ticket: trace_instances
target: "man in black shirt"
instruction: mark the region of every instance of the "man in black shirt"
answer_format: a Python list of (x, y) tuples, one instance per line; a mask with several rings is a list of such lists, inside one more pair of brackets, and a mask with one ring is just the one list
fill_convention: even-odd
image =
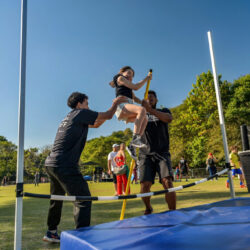
[[(152, 90), (148, 92), (148, 100), (141, 103), (146, 109), (148, 113), (148, 123), (145, 132), (144, 137), (147, 142), (148, 146), (147, 148), (143, 148), (139, 150), (139, 166), (141, 186), (141, 193), (145, 193), (150, 192), (151, 187), (154, 182), (156, 171), (159, 175), (160, 181), (165, 189), (173, 188), (173, 175), (169, 150), (169, 140), (168, 125), (172, 120), (172, 116), (170, 110), (166, 108), (156, 109), (157, 99), (157, 94)], [(166, 201), (170, 210), (176, 210), (176, 195), (174, 191), (170, 193), (166, 193), (165, 198)], [(150, 197), (143, 197), (142, 199), (146, 207), (144, 214), (146, 215), (152, 213), (153, 209), (150, 203)]]
[[(114, 100), (110, 109), (106, 112), (98, 113), (89, 109), (88, 104), (88, 97), (84, 94), (78, 92), (74, 92), (69, 96), (67, 104), (72, 109), (64, 119), (59, 126), (53, 146), (50, 154), (45, 161), (46, 170), (50, 178), (50, 191), (51, 195), (65, 195), (65, 193), (71, 196), (91, 196), (87, 183), (84, 179), (79, 169), (78, 163), (86, 141), (89, 127), (96, 128), (100, 126), (104, 121), (112, 118), (118, 105), (127, 99), (123, 97), (119, 97)], [(60, 238), (57, 232), (57, 227), (60, 222), (63, 201), (50, 200), (50, 204), (47, 223), (48, 225), (48, 231), (42, 240), (49, 242), (60, 242)], [(91, 205), (91, 201), (85, 201), (81, 202), (74, 202), (74, 216), (76, 228), (85, 227), (90, 225)]]

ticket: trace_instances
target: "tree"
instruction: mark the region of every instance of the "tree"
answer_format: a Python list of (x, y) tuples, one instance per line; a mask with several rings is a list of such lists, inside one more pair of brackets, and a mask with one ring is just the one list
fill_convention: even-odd
[(8, 141), (5, 137), (1, 136), (0, 139), (0, 176), (1, 180), (4, 176), (6, 176), (10, 179), (15, 179), (16, 165), (17, 156), (16, 149), (17, 147), (12, 142)]
[(228, 105), (227, 112), (226, 110), (226, 115), (227, 121), (236, 125), (237, 126), (239, 126), (243, 124), (250, 124), (250, 74), (243, 76), (234, 81), (233, 85), (231, 87), (232, 96)]

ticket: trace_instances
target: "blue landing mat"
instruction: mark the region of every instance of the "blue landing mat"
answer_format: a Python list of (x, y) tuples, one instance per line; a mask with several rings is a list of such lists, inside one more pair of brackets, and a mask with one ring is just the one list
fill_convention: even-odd
[(61, 237), (61, 250), (102, 249), (108, 250), (115, 249), (124, 249), (128, 250), (137, 249), (147, 250), (162, 249), (178, 249), (183, 250), (188, 249), (192, 250), (197, 249), (207, 249), (232, 250), (236, 249), (245, 250), (250, 249), (250, 198), (238, 198), (204, 205), (156, 214), (131, 218), (121, 221), (117, 221), (80, 229), (62, 232)]

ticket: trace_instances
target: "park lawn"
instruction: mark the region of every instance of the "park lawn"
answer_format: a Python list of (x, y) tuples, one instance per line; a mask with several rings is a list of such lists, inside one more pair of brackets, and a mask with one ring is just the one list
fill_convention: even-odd
[[(24, 198), (23, 207), (23, 218), (22, 249), (59, 249), (59, 245), (46, 243), (41, 240), (47, 229), (46, 224), (47, 214), (49, 205), (49, 201), (45, 199), (28, 198)], [(226, 178), (221, 178), (217, 181), (209, 181), (177, 192), (177, 209), (199, 205), (223, 200), (230, 199), (230, 192), (225, 186)], [(14, 231), (15, 199), (15, 186), (0, 186), (0, 250), (13, 249)], [(122, 203), (122, 201), (93, 201), (92, 212), (91, 225), (99, 224), (112, 221), (119, 220)], [(59, 226), (59, 230), (68, 230), (74, 228), (73, 215), (73, 207), (71, 202), (64, 202), (62, 218), (61, 222)], [(112, 183), (95, 183), (89, 182), (90, 189), (93, 196), (100, 196), (113, 195), (114, 192)], [(144, 207), (140, 199), (128, 200), (125, 218), (143, 215)], [(152, 203), (155, 213), (166, 211), (167, 207), (164, 201), (164, 195), (152, 197)], [(26, 184), (23, 189), (27, 192), (49, 194), (49, 184), (40, 184), (38, 188), (31, 184)], [(246, 188), (242, 190), (239, 186), (239, 181), (237, 178), (234, 183), (235, 187), (236, 197), (250, 197)], [(132, 193), (139, 193), (140, 184), (132, 184)], [(157, 183), (153, 186), (152, 191), (161, 190), (161, 184)], [(175, 182), (174, 186), (186, 184), (186, 182)], [(192, 178), (191, 182), (196, 181)]]

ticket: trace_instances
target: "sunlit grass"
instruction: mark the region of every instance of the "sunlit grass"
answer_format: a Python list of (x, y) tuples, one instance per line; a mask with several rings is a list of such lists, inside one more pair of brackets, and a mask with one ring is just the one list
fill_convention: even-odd
[[(41, 240), (47, 228), (46, 224), (49, 201), (45, 199), (24, 198), (23, 207), (23, 222), (22, 243), (23, 249), (59, 249), (59, 245), (53, 245), (47, 244)], [(230, 192), (225, 186), (226, 178), (221, 178), (217, 181), (211, 181), (182, 190), (177, 192), (177, 209), (203, 204), (210, 203), (227, 199), (230, 199)], [(0, 249), (13, 249), (14, 233), (15, 196), (15, 186), (0, 186)], [(91, 225), (94, 225), (112, 221), (119, 220), (122, 203), (122, 201), (98, 201), (93, 202), (92, 211)], [(68, 230), (74, 228), (73, 215), (73, 207), (71, 202), (64, 202), (62, 219), (58, 230)], [(114, 195), (113, 183), (94, 183), (90, 182), (89, 185), (92, 196), (99, 196)], [(125, 218), (128, 218), (142, 215), (145, 208), (140, 198), (132, 200), (128, 200)], [(152, 197), (152, 203), (155, 213), (166, 211), (167, 207), (163, 195)], [(49, 184), (40, 184), (38, 188), (32, 184), (28, 184), (23, 187), (26, 192), (36, 193), (49, 194)], [(237, 178), (234, 184), (237, 197), (250, 197), (246, 189), (240, 189), (239, 182)], [(140, 184), (132, 184), (132, 193), (139, 193)], [(154, 191), (163, 189), (160, 183), (156, 183), (152, 189)], [(186, 184), (186, 182), (175, 182), (175, 186)]]

